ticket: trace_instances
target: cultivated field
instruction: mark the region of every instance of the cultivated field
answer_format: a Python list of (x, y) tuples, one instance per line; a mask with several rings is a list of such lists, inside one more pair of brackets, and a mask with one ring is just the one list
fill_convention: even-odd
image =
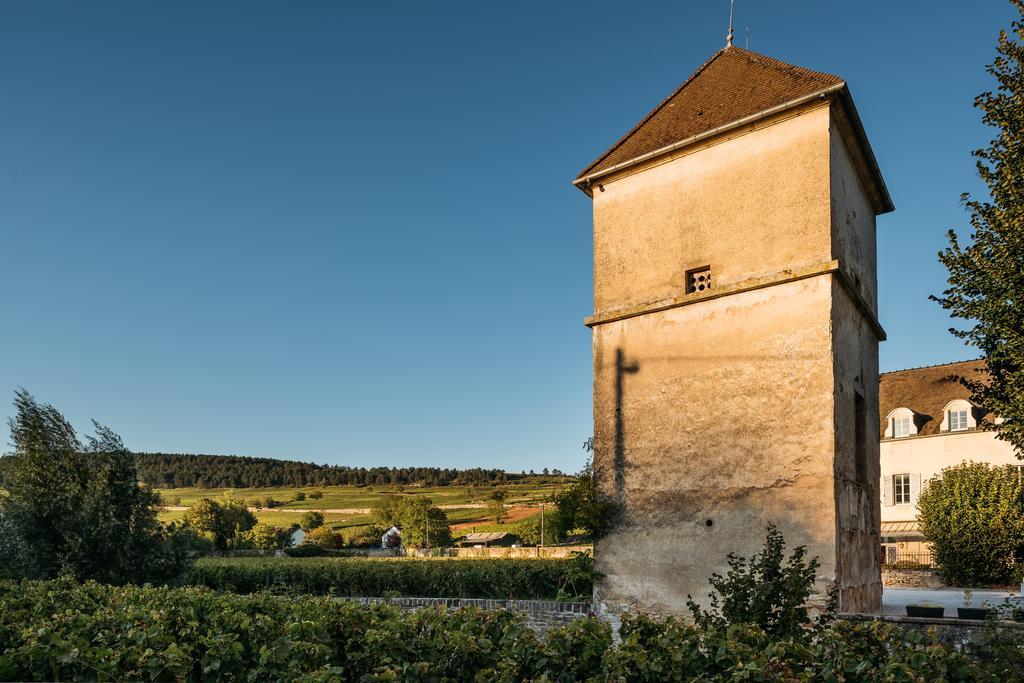
[[(445, 509), (455, 534), (477, 531), (511, 530), (512, 523), (539, 513), (541, 502), (550, 501), (552, 495), (568, 483), (568, 479), (560, 483), (512, 483), (500, 485), (427, 487), (423, 486), (346, 486), (219, 489), (183, 488), (159, 490), (165, 507), (159, 517), (164, 521), (181, 520), (187, 508), (202, 498), (218, 499), (227, 494), (247, 502), (260, 522), (278, 526), (288, 526), (299, 521), (304, 512), (311, 510), (323, 511), (328, 525), (349, 530), (371, 524), (369, 512), (385, 495), (423, 496)], [(487, 515), (486, 504), (496, 489), (506, 493), (507, 521), (497, 526)], [(268, 497), (281, 504), (272, 508), (265, 508)], [(304, 495), (304, 500), (296, 500), (298, 492)], [(317, 500), (310, 496), (316, 493), (323, 494)]]

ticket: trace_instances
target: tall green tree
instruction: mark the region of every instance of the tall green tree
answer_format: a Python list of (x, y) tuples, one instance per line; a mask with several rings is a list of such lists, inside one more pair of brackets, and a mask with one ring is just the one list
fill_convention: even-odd
[[(619, 508), (614, 502), (607, 499), (597, 488), (592, 457), (588, 457), (586, 464), (570, 486), (564, 488), (554, 495), (555, 510), (551, 520), (552, 526), (559, 533), (566, 534), (578, 530), (595, 539), (603, 537), (609, 530)], [(584, 444), (584, 449), (589, 452), (593, 451), (595, 442), (592, 436)]]
[(402, 530), (402, 543), (407, 546), (414, 547), (445, 547), (450, 546), (452, 541), (448, 518), (444, 510), (434, 505), (430, 499), (420, 496), (414, 496), (402, 500), (399, 515), (400, 526)]
[(39, 403), (23, 389), (15, 395), (16, 416), (9, 421), (14, 452), (5, 479), (6, 494), (0, 511), (5, 519), (6, 534), (17, 540), (23, 575), (49, 577), (65, 574), (113, 583), (165, 579), (181, 570), (185, 549), (168, 540), (168, 534), (157, 518), (158, 496), (149, 488), (138, 486), (134, 458), (114, 432), (94, 422), (96, 432), (82, 444), (70, 422), (53, 406)]
[(981, 94), (974, 100), (985, 124), (997, 130), (989, 146), (974, 152), (977, 169), (989, 192), (987, 201), (964, 193), (962, 200), (970, 213), (971, 243), (962, 244), (954, 230), (949, 231), (950, 246), (938, 255), (949, 272), (948, 287), (941, 297), (932, 297), (955, 318), (969, 322), (968, 326), (950, 332), (983, 353), (988, 372), (959, 379), (971, 392), (973, 400), (1006, 420), (1000, 424), (983, 423), (1024, 455), (1024, 45), (1024, 0), (1010, 0), (1022, 16), (1012, 23), (1011, 32), (1000, 31), (995, 61), (986, 70), (996, 79), (996, 89)]
[(505, 502), (508, 497), (507, 491), (496, 489), (491, 495), (487, 505), (488, 515), (495, 524), (501, 524), (504, 520), (506, 515)]
[(188, 526), (209, 538), (219, 550), (226, 549), (231, 539), (252, 529), (257, 523), (256, 518), (243, 501), (225, 494), (220, 501), (209, 498), (200, 499), (186, 511), (184, 521)]

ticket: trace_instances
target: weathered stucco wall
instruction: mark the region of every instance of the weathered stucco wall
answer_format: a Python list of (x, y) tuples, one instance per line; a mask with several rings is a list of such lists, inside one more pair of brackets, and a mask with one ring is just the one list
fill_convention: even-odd
[(621, 523), (594, 549), (598, 568), (608, 576), (597, 591), (598, 602), (614, 613), (637, 607), (656, 612), (684, 612), (687, 593), (704, 602), (712, 572), (725, 573), (728, 552), (750, 555), (762, 546), (768, 520), (777, 524), (791, 545), (803, 544), (822, 561), (819, 589), (824, 592), (835, 571), (835, 545), (833, 443), (833, 376), (830, 334), (831, 298), (830, 277), (822, 276), (607, 324), (594, 328), (596, 461), (601, 491), (624, 505)]
[(840, 609), (845, 612), (876, 613), (881, 611), (882, 589), (880, 570), (880, 526), (878, 508), (879, 457), (878, 430), (878, 342), (876, 334), (837, 277), (832, 277), (832, 322), (835, 376), (835, 477), (837, 565), (836, 579), (840, 588)]
[(594, 189), (594, 247), (595, 313), (599, 313), (676, 296), (685, 292), (685, 271), (710, 264), (715, 287), (800, 266), (817, 264), (831, 259), (828, 229), (829, 215), (829, 116), (827, 106), (820, 106), (695, 150), (665, 163), (658, 163)]
[(877, 311), (877, 259), (875, 211), (854, 164), (839, 126), (833, 123), (830, 128), (830, 204), (833, 252), (832, 258), (837, 259), (843, 264), (843, 268), (873, 311)]

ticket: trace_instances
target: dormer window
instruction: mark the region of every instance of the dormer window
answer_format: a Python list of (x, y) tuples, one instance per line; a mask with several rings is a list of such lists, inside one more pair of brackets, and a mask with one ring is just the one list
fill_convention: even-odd
[(885, 438), (902, 438), (916, 435), (918, 432), (914, 413), (911, 409), (904, 407), (900, 407), (890, 412), (886, 421), (886, 429), (884, 435)]
[(956, 399), (945, 406), (943, 413), (943, 421), (940, 427), (940, 431), (945, 432), (949, 432), (964, 431), (976, 428), (977, 424), (972, 410), (973, 406), (967, 400), (961, 399)]

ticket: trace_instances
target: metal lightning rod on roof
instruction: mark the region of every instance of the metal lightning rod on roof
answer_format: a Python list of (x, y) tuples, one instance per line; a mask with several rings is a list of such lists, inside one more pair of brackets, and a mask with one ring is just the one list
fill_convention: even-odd
[(734, 0), (730, 0), (730, 5), (729, 24), (727, 38), (726, 47), (731, 47), (733, 43), (734, 32), (733, 29)]

